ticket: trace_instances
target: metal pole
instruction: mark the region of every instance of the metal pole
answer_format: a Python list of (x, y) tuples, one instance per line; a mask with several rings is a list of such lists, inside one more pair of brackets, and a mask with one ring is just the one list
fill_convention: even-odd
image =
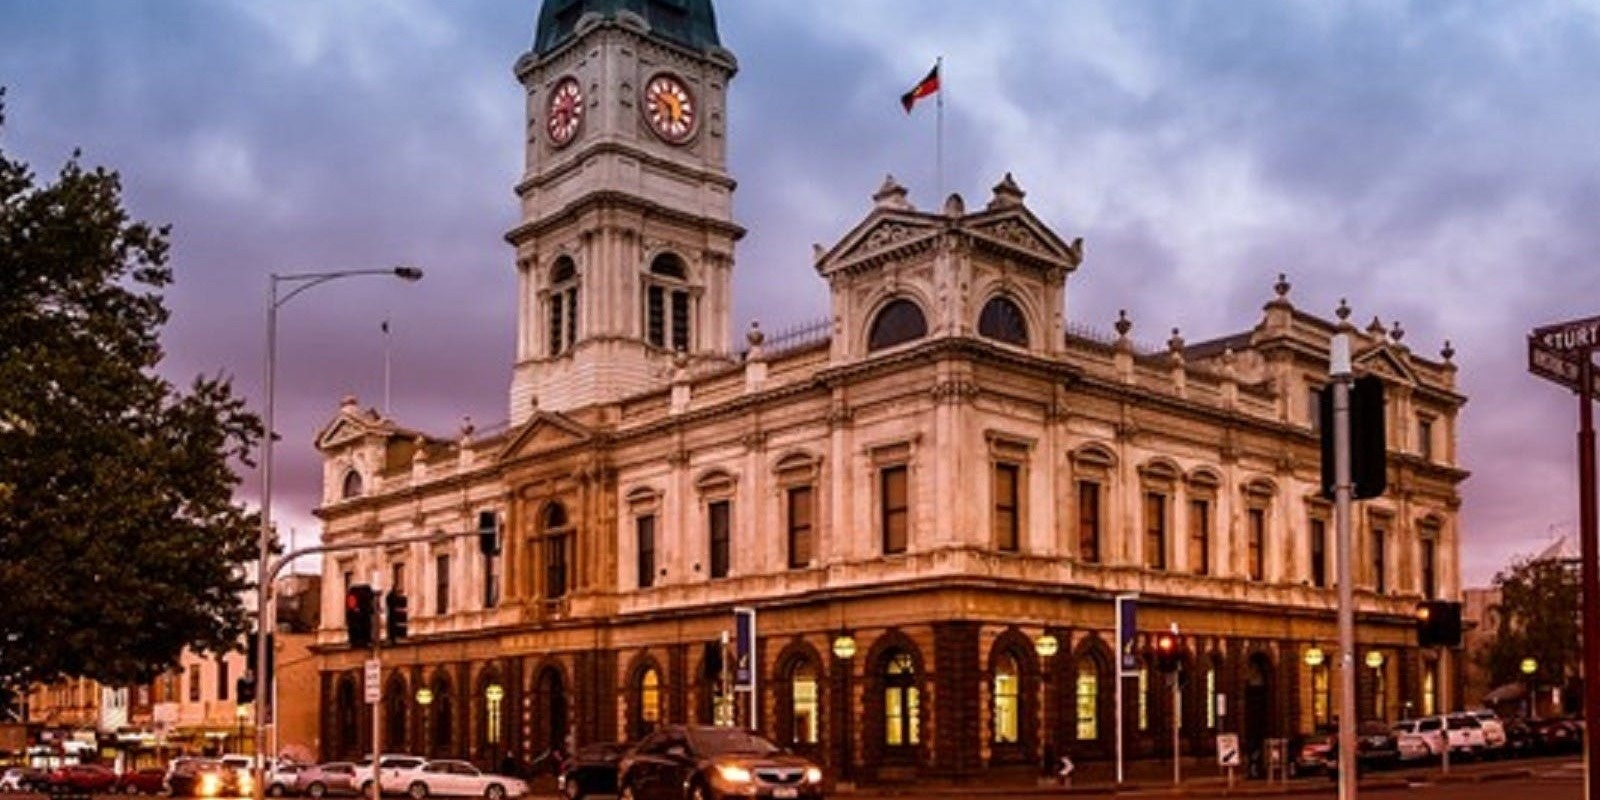
[(1180, 672), (1174, 672), (1170, 677), (1172, 689), (1172, 714), (1173, 782), (1175, 787), (1181, 785), (1180, 736), (1181, 714), (1181, 690), (1179, 680)]
[[(1582, 593), (1584, 716), (1586, 722), (1600, 722), (1600, 541), (1597, 537), (1595, 438), (1593, 423), (1593, 350), (1584, 348), (1579, 354), (1580, 363), (1579, 388), (1580, 429), (1578, 434), (1582, 579)], [(1585, 746), (1585, 797), (1589, 800), (1600, 800), (1600, 783), (1592, 773), (1600, 761), (1600, 733), (1587, 731), (1583, 738)]]
[(1116, 745), (1115, 749), (1116, 771), (1116, 785), (1121, 786), (1124, 782), (1125, 777), (1124, 768), (1124, 726), (1123, 722), (1124, 710), (1123, 686), (1124, 680), (1121, 663), (1122, 656), (1120, 652), (1116, 655), (1116, 661), (1113, 667), (1113, 673), (1115, 677), (1115, 725)]
[(1441, 759), (1442, 773), (1448, 775), (1450, 770), (1450, 758), (1449, 715), (1450, 709), (1448, 687), (1450, 683), (1450, 673), (1446, 660), (1449, 651), (1441, 645), (1439, 649), (1439, 685), (1438, 689), (1440, 698), (1439, 709), (1441, 715), (1441, 733), (1444, 744)]
[(1354, 800), (1357, 794), (1356, 771), (1356, 720), (1354, 603), (1351, 534), (1351, 511), (1353, 488), (1351, 480), (1350, 421), (1350, 390), (1352, 381), (1349, 337), (1341, 332), (1332, 338), (1330, 360), (1334, 409), (1335, 513), (1338, 593), (1338, 630), (1341, 660), (1340, 715), (1338, 738), (1339, 800)]
[[(378, 628), (377, 593), (374, 592), (374, 610), (372, 622), (372, 659), (378, 664), (379, 690), (377, 697), (372, 703), (372, 773), (373, 777), (372, 784), (373, 789), (372, 800), (379, 800), (382, 795), (380, 762), (381, 758), (381, 737), (380, 716), (382, 704), (381, 657), (381, 647), (382, 633)], [(378, 584), (374, 579), (373, 586)]]
[(257, 576), (256, 661), (251, 668), (257, 684), (255, 726), (256, 747), (255, 770), (252, 793), (255, 800), (265, 800), (265, 752), (262, 746), (271, 689), (264, 685), (268, 655), (266, 649), (267, 617), (271, 580), (268, 574), (272, 535), (271, 511), (275, 410), (275, 360), (278, 300), (277, 291), (279, 277), (274, 274), (269, 276), (266, 316), (266, 351), (264, 355), (264, 437), (262, 447), (259, 553)]

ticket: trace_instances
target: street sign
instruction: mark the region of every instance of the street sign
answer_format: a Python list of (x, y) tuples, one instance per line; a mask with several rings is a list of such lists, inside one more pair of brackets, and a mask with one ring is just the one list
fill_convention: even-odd
[(378, 703), (381, 695), (379, 686), (380, 666), (378, 659), (367, 659), (364, 663), (365, 702), (371, 704)]
[(755, 609), (751, 608), (739, 607), (734, 609), (735, 619), (735, 647), (734, 686), (736, 690), (753, 691), (755, 687), (755, 673), (753, 667), (756, 633)]
[(1116, 621), (1116, 633), (1119, 658), (1119, 675), (1124, 677), (1137, 675), (1140, 667), (1139, 658), (1135, 649), (1137, 595), (1126, 594), (1115, 596)]
[(1219, 767), (1239, 767), (1241, 763), (1239, 748), (1239, 734), (1223, 733), (1217, 735), (1217, 755)]
[[(1578, 391), (1581, 366), (1577, 358), (1591, 357), (1587, 350), (1577, 354), (1571, 354), (1547, 347), (1536, 333), (1528, 337), (1528, 370), (1533, 374), (1564, 386), (1574, 392)], [(1590, 396), (1600, 400), (1600, 369), (1593, 369), (1591, 376)]]
[(1578, 352), (1600, 347), (1600, 316), (1586, 319), (1571, 321), (1537, 328), (1533, 332), (1533, 337), (1538, 339), (1540, 344), (1547, 349), (1564, 352)]

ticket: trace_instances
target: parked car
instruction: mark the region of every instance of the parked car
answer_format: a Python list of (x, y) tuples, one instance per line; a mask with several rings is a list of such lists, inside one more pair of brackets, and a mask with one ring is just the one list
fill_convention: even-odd
[(274, 765), (269, 766), (264, 783), (267, 795), (273, 797), (281, 797), (298, 793), (297, 784), (299, 774), (310, 766), (287, 762), (280, 762)]
[(492, 773), (484, 773), (467, 761), (442, 759), (428, 761), (413, 769), (382, 770), (381, 785), (384, 793), (405, 794), (413, 800), (423, 800), (429, 796), (452, 797), (481, 797), (487, 800), (503, 800), (509, 797), (520, 797), (528, 793), (528, 785), (519, 779)]
[(719, 800), (733, 797), (778, 800), (822, 800), (824, 775), (820, 767), (805, 758), (787, 752), (758, 734), (735, 728), (700, 725), (666, 725), (648, 736), (622, 759), (619, 766), (620, 800)]
[[(402, 754), (387, 754), (379, 756), (380, 788), (393, 782), (400, 786), (401, 775), (420, 768), (428, 760), (421, 757)], [(369, 757), (355, 763), (355, 782), (359, 794), (366, 797), (371, 794), (372, 777), (371, 758)]]
[(1582, 728), (1573, 720), (1557, 718), (1533, 720), (1528, 723), (1535, 739), (1535, 750), (1542, 754), (1562, 754), (1582, 751)]
[(1503, 755), (1507, 745), (1507, 736), (1503, 723), (1495, 712), (1490, 709), (1484, 708), (1471, 710), (1465, 713), (1478, 719), (1484, 734), (1486, 751), (1486, 755), (1495, 756)]
[(164, 789), (166, 772), (164, 768), (155, 767), (124, 771), (119, 777), (115, 786), (115, 791), (126, 794), (161, 794)]
[(1445, 750), (1444, 718), (1440, 716), (1431, 716), (1414, 719), (1399, 720), (1391, 729), (1399, 736), (1415, 737), (1421, 740), (1427, 749), (1427, 757), (1440, 758)]
[(25, 767), (13, 767), (5, 770), (0, 776), (0, 792), (6, 793), (29, 792), (41, 791), (48, 783), (48, 774), (40, 769)]
[(619, 762), (632, 746), (627, 743), (596, 743), (580, 747), (561, 766), (557, 781), (558, 791), (570, 800), (580, 800), (591, 795), (614, 795), (618, 792), (617, 783)]
[(1473, 714), (1457, 713), (1447, 716), (1447, 729), (1450, 746), (1450, 754), (1452, 758), (1459, 756), (1474, 758), (1483, 756), (1487, 749), (1487, 742), (1481, 722)]
[(319, 765), (311, 766), (301, 770), (296, 777), (295, 792), (317, 800), (330, 795), (340, 796), (357, 794), (356, 773), (356, 765), (350, 762), (329, 762)]
[[(1357, 769), (1358, 773), (1370, 770), (1392, 768), (1400, 762), (1401, 752), (1396, 738), (1385, 724), (1376, 720), (1359, 723), (1356, 733), (1357, 755)], [(1338, 771), (1337, 766), (1340, 754), (1336, 736), (1334, 744), (1330, 751), (1328, 763), (1330, 776), (1336, 779)]]
[(107, 767), (96, 764), (65, 765), (49, 774), (48, 787), (53, 791), (64, 791), (94, 793), (104, 793), (115, 789), (119, 775)]
[(1323, 731), (1305, 737), (1299, 744), (1290, 761), (1289, 768), (1291, 775), (1298, 776), (1320, 774), (1327, 770), (1329, 765), (1329, 758), (1337, 737), (1337, 733)]
[(234, 797), (250, 794), (253, 788), (248, 769), (242, 769), (235, 765), (226, 764), (219, 759), (199, 758), (185, 758), (170, 770), (165, 784), (173, 797)]
[(1503, 721), (1507, 739), (1506, 748), (1509, 755), (1519, 757), (1530, 755), (1535, 752), (1537, 740), (1532, 728), (1526, 720), (1512, 718)]

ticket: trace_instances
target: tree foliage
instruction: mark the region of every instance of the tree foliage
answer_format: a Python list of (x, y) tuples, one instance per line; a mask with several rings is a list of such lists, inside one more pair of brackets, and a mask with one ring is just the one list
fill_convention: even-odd
[(1563, 686), (1569, 678), (1577, 675), (1581, 656), (1580, 584), (1574, 563), (1557, 559), (1529, 560), (1516, 562), (1507, 570), (1497, 574), (1493, 581), (1501, 596), (1493, 610), (1497, 619), (1493, 639), (1484, 654), (1484, 665), (1495, 685), (1528, 680), (1521, 670), (1522, 660), (1535, 658), (1538, 667), (1534, 677), (1540, 686)]
[[(247, 464), (262, 427), (224, 377), (197, 377), (185, 391), (156, 374), (163, 352), (157, 335), (169, 316), (160, 290), (172, 281), (167, 229), (130, 219), (116, 172), (81, 166), (76, 152), (51, 183), (38, 183), (27, 165), (8, 156), (0, 140), (0, 684), (20, 685), (65, 676), (89, 677), (112, 685), (143, 681), (174, 665), (184, 647), (217, 652), (235, 647), (248, 622), (239, 595), (252, 584), (241, 565), (255, 558), (255, 516), (236, 503), (234, 461)], [(0, 93), (0, 133), (6, 122)]]

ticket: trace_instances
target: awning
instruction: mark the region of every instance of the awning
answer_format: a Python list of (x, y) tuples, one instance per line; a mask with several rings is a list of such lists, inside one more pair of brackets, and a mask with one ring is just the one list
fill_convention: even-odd
[(1494, 705), (1502, 703), (1515, 702), (1523, 700), (1527, 694), (1525, 686), (1519, 682), (1514, 682), (1499, 686), (1487, 693), (1482, 699), (1483, 705)]

